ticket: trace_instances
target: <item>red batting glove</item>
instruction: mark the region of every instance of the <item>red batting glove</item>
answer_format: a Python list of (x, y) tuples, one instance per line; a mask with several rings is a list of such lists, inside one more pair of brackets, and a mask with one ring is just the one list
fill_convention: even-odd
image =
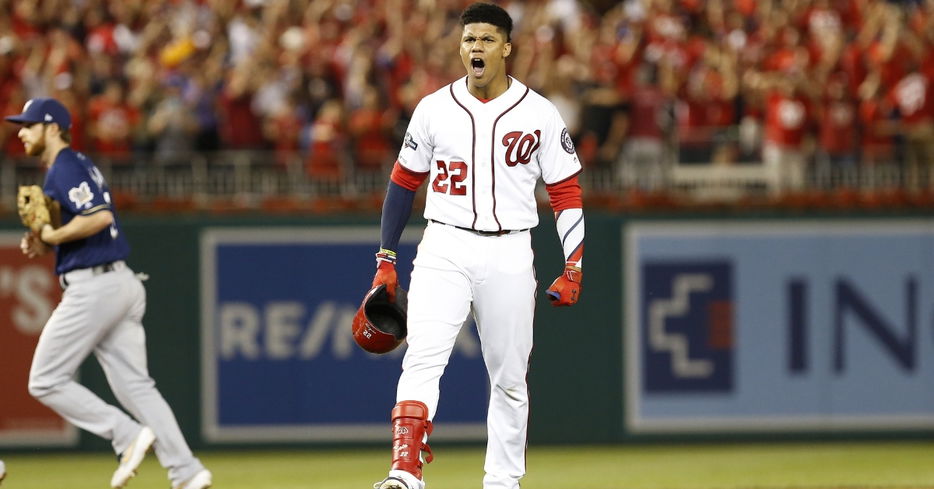
[(578, 302), (582, 287), (581, 283), (582, 279), (582, 273), (581, 268), (569, 264), (565, 266), (564, 273), (555, 280), (546, 292), (553, 306), (570, 306)]
[(382, 249), (376, 254), (377, 266), (377, 270), (371, 288), (377, 287), (379, 285), (386, 284), (388, 296), (390, 301), (395, 301), (395, 295), (398, 284), (397, 274), (395, 268), (395, 264), (396, 256), (394, 252)]

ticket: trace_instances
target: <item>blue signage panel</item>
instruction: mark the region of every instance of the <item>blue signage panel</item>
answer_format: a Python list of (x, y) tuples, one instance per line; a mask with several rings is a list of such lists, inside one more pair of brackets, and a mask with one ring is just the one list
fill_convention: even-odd
[(695, 262), (646, 263), (643, 269), (643, 289), (641, 308), (647, 312), (642, 329), (643, 350), (645, 354), (643, 364), (644, 385), (646, 393), (729, 392), (733, 389), (732, 307), (731, 266), (725, 261)]
[[(208, 229), (202, 235), (202, 300), (203, 430), (206, 440), (235, 442), (386, 440), (405, 343), (389, 355), (371, 355), (358, 347), (351, 336), (351, 321), (375, 273), (374, 253), (380, 231), (375, 227), (357, 228), (339, 227), (331, 228), (262, 228)], [(465, 324), (441, 383), (443, 395), (437, 409), (435, 438), (475, 439), (484, 437), (488, 386), (474, 326)], [(418, 236), (407, 232), (400, 247), (400, 284), (407, 289)]]
[(686, 432), (934, 428), (934, 344), (934, 220), (903, 221), (749, 222), (640, 222), (624, 228), (625, 290), (626, 425), (631, 432)]

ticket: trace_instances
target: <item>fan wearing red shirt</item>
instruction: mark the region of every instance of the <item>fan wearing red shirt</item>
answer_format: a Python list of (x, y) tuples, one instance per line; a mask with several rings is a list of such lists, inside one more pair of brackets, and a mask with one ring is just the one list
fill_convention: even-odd
[(668, 121), (665, 120), (665, 115), (671, 107), (673, 99), (658, 82), (658, 67), (645, 63), (639, 68), (630, 104), (630, 121), (627, 128), (626, 143), (616, 170), (622, 182), (634, 182), (639, 185), (650, 188), (662, 184), (665, 161), (665, 144), (667, 137)]
[(140, 121), (140, 112), (126, 101), (125, 90), (118, 80), (114, 79), (108, 81), (103, 93), (94, 97), (90, 100), (88, 109), (90, 145), (93, 152), (116, 156), (125, 156), (129, 154), (132, 148), (134, 132)]
[(805, 187), (807, 166), (806, 139), (812, 120), (812, 111), (809, 101), (803, 92), (804, 81), (800, 76), (785, 73), (751, 76), (749, 82), (751, 87), (765, 91), (763, 163), (770, 175), (772, 195), (781, 195), (791, 191), (800, 191)]
[(862, 166), (866, 168), (889, 164), (894, 161), (895, 153), (894, 135), (896, 131), (891, 115), (894, 110), (890, 101), (885, 97), (878, 73), (871, 73), (859, 87), (859, 121), (862, 134), (860, 148)]
[(889, 98), (897, 110), (900, 120), (905, 143), (905, 161), (909, 185), (928, 187), (930, 182), (923, 184), (919, 181), (922, 174), (930, 173), (930, 167), (934, 162), (934, 83), (920, 68), (917, 62), (911, 62), (908, 71), (893, 87), (889, 94)]
[(839, 181), (848, 186), (853, 186), (857, 180), (857, 106), (856, 100), (849, 92), (846, 74), (839, 72), (829, 77), (825, 86), (822, 103), (818, 108), (817, 169), (821, 184), (831, 184)]

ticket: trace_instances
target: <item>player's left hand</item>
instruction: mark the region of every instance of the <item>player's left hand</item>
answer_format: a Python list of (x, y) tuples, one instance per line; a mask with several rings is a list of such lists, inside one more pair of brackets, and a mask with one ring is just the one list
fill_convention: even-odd
[(563, 274), (558, 277), (547, 290), (546, 293), (553, 306), (570, 306), (576, 304), (579, 299), (582, 288), (582, 272), (581, 268), (569, 264), (565, 266)]

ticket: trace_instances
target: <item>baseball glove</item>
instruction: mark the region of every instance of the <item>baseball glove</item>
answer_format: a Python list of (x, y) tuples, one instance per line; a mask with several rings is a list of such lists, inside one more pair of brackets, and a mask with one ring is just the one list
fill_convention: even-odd
[(58, 203), (46, 195), (44, 193), (41, 187), (37, 185), (23, 185), (18, 188), (17, 207), (19, 216), (23, 225), (35, 232), (39, 232), (45, 224), (50, 224), (56, 227), (59, 219)]

